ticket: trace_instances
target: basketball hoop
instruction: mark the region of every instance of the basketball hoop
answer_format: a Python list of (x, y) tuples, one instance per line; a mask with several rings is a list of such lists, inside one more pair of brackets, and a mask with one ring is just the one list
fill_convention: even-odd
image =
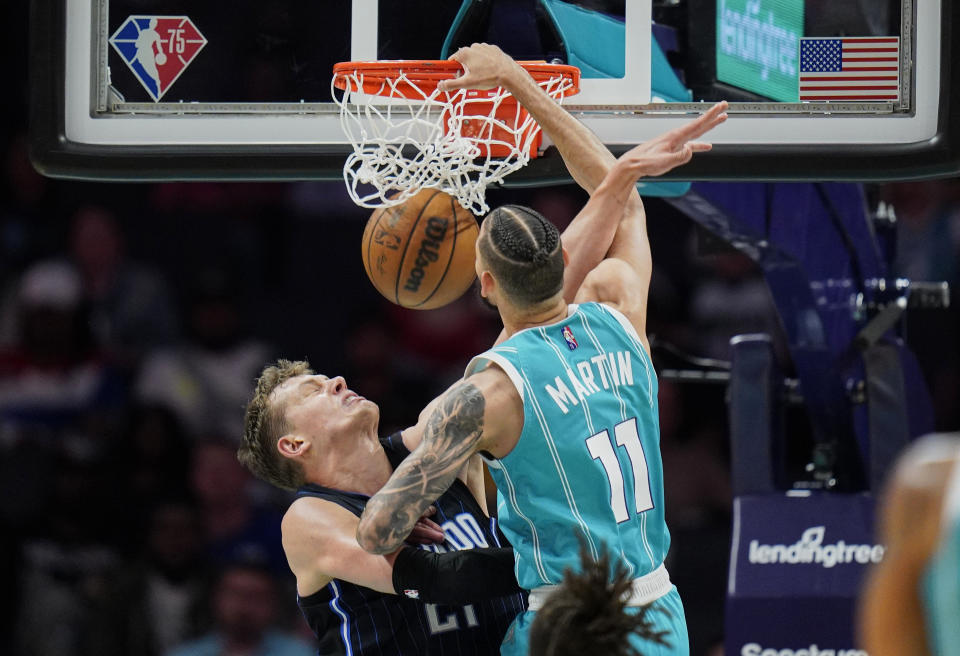
[[(341, 125), (353, 149), (344, 166), (344, 178), (351, 197), (358, 206), (373, 208), (400, 204), (423, 188), (436, 188), (456, 196), (463, 207), (481, 215), (488, 210), (484, 190), (537, 156), (542, 136), (539, 125), (505, 89), (440, 91), (436, 85), (442, 80), (455, 78), (463, 69), (458, 62), (447, 60), (411, 60), (403, 61), (348, 62), (334, 65), (332, 96), (340, 109)], [(579, 71), (576, 67), (535, 62), (519, 62), (537, 82), (556, 102), (579, 91)]]

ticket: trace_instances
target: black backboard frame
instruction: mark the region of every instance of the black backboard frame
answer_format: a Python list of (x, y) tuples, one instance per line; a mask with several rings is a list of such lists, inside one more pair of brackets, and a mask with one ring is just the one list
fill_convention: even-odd
[[(54, 177), (108, 181), (207, 180), (339, 180), (348, 145), (215, 145), (141, 146), (97, 145), (74, 142), (66, 137), (64, 109), (64, 67), (57, 64), (65, 58), (66, 0), (31, 0), (30, 25), (30, 124), (31, 160), (41, 173)], [(692, 163), (664, 177), (676, 180), (737, 180), (741, 181), (812, 180), (861, 181), (906, 180), (960, 175), (960, 66), (953, 65), (954, 54), (960, 54), (960, 29), (956, 25), (960, 9), (953, 0), (940, 0), (942, 43), (937, 127), (934, 136), (921, 142), (894, 144), (787, 144), (774, 147), (718, 144), (712, 152), (699, 155)], [(548, 148), (545, 154), (504, 181), (504, 186), (527, 186), (568, 183), (571, 179), (554, 148)], [(628, 149), (625, 145), (610, 148), (617, 156)]]

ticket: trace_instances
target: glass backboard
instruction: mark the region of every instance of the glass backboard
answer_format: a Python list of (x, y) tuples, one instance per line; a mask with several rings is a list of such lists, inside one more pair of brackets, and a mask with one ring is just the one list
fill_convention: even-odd
[[(948, 108), (957, 95), (952, 65), (954, 4), (948, 0), (493, 0), (358, 0), (323, 3), (234, 1), (227, 10), (218, 4), (163, 0), (32, 0), (32, 137), (34, 162), (48, 175), (102, 179), (337, 179), (347, 148), (329, 86), (334, 62), (379, 59), (443, 59), (461, 46), (477, 41), (495, 42), (514, 57), (576, 64), (583, 72), (582, 92), (564, 104), (617, 153), (686, 120), (709, 102), (729, 100), (731, 119), (711, 135), (716, 149), (673, 174), (674, 179), (887, 179), (945, 175), (958, 171), (958, 136), (948, 120)], [(546, 139), (543, 155), (504, 183), (530, 184), (567, 180), (565, 169)]]

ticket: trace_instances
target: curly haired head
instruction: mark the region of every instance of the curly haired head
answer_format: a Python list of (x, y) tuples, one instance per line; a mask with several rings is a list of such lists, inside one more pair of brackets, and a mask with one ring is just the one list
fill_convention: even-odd
[(492, 210), (484, 219), (485, 230), (480, 234), (479, 249), (484, 262), (510, 300), (521, 305), (532, 305), (548, 299), (562, 290), (564, 265), (559, 230), (535, 210), (517, 205), (506, 205)]
[(530, 635), (530, 656), (569, 656), (587, 654), (602, 654), (606, 656), (635, 656), (636, 652), (628, 640), (633, 634), (657, 644), (669, 646), (665, 631), (655, 631), (648, 616), (651, 606), (627, 610), (627, 601), (631, 588), (631, 582), (624, 564), (618, 562), (610, 578), (610, 555), (605, 550), (598, 561), (593, 560), (587, 550), (581, 546), (582, 573), (574, 573), (567, 568), (562, 585), (551, 594), (535, 616)]
[(277, 449), (278, 440), (290, 430), (283, 408), (272, 399), (273, 392), (288, 380), (297, 376), (314, 374), (308, 363), (303, 361), (290, 361), (281, 359), (276, 364), (265, 367), (258, 379), (254, 395), (246, 408), (244, 432), (237, 454), (238, 459), (257, 477), (278, 487), (289, 490), (295, 490), (305, 482), (302, 468), (296, 463), (282, 456)]

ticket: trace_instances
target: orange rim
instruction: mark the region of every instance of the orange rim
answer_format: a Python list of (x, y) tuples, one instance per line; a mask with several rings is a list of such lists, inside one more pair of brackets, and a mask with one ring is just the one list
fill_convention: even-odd
[[(362, 75), (364, 92), (374, 94), (390, 95), (397, 93), (409, 98), (419, 98), (422, 92), (432, 92), (440, 81), (455, 78), (463, 69), (460, 63), (453, 60), (384, 60), (374, 61), (341, 62), (334, 65), (334, 86), (345, 91), (348, 87), (348, 78), (353, 75)], [(541, 61), (522, 61), (518, 63), (538, 82), (548, 81), (560, 76), (572, 83), (569, 88), (564, 90), (563, 96), (570, 96), (579, 92), (580, 70), (574, 66), (548, 63)], [(394, 89), (383, 84), (388, 80), (396, 80), (401, 73), (418, 87), (420, 92), (409, 85), (397, 85)]]

